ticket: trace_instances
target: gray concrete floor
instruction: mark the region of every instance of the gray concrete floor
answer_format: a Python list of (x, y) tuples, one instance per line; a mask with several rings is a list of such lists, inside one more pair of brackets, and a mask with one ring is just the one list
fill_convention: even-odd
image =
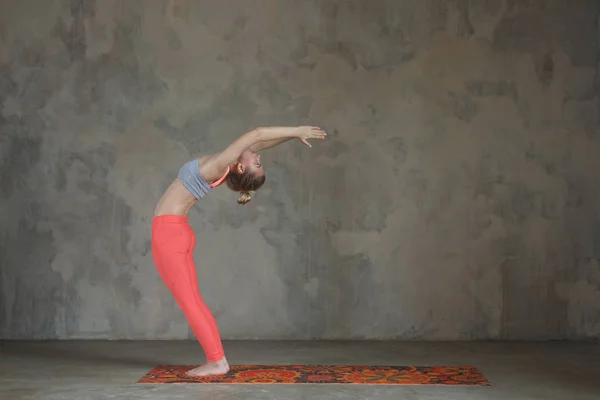
[(474, 365), (490, 380), (492, 387), (313, 385), (218, 385), (194, 384), (172, 385), (137, 385), (136, 381), (158, 364), (196, 364), (203, 361), (201, 350), (194, 341), (86, 341), (30, 342), (0, 341), (0, 399), (12, 400), (39, 399), (49, 400), (68, 399), (157, 399), (234, 400), (339, 399), (402, 399), (419, 400), (449, 399), (472, 400), (479, 399), (600, 400), (600, 343), (489, 343), (357, 342), (224, 342), (230, 364), (253, 364), (264, 363), (419, 365)]

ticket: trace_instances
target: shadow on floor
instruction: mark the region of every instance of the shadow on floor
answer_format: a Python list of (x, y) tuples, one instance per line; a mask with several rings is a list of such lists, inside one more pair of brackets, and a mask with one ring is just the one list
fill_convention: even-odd
[(47, 341), (15, 342), (2, 340), (0, 344), (0, 351), (3, 361), (8, 362), (12, 358), (19, 360), (27, 359), (35, 362), (46, 361), (72, 363), (109, 366), (153, 368), (158, 365), (170, 363), (168, 359), (157, 357), (151, 354), (146, 357), (140, 357), (137, 351), (133, 351), (127, 347), (127, 342), (116, 343), (107, 341), (105, 345), (86, 346), (87, 342), (65, 342)]

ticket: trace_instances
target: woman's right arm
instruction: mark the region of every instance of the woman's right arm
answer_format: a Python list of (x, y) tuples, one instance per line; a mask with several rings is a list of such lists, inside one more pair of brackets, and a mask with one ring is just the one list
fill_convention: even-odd
[(205, 179), (209, 180), (215, 180), (222, 176), (228, 166), (236, 162), (244, 151), (249, 148), (262, 142), (274, 141), (286, 139), (297, 138), (301, 140), (306, 144), (307, 134), (314, 127), (264, 127), (256, 128), (242, 135), (233, 142), (223, 151), (213, 156), (202, 165), (201, 172)]
[(312, 147), (308, 142), (309, 139), (324, 139), (326, 135), (320, 128), (309, 126), (300, 126), (296, 127), (260, 127), (246, 133), (237, 139), (222, 152), (216, 155), (213, 159), (223, 171), (228, 166), (238, 160), (241, 155), (245, 150), (254, 146), (259, 143), (270, 142), (277, 142), (292, 138), (296, 138), (302, 141), (306, 146)]
[[(258, 151), (274, 147), (284, 142), (293, 138), (296, 138), (309, 147), (312, 147), (308, 141), (310, 139), (324, 139), (327, 135), (321, 128), (310, 126), (298, 126), (300, 127), (288, 128), (277, 127), (259, 128), (259, 129), (262, 134), (262, 139), (250, 147), (252, 151)], [(286, 130), (290, 129), (294, 130), (292, 135), (281, 134), (282, 130)]]
[(243, 152), (254, 145), (261, 142), (284, 139), (289, 139), (298, 137), (302, 127), (259, 127), (242, 135), (228, 146), (225, 150), (218, 154), (213, 158), (215, 163), (222, 169), (226, 169), (227, 166), (237, 161)]

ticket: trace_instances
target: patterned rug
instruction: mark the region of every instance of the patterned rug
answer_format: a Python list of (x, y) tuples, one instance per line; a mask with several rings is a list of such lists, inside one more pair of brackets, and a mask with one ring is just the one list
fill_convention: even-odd
[(428, 367), (406, 366), (397, 367), (391, 366), (293, 365), (247, 365), (231, 366), (228, 374), (220, 376), (206, 377), (188, 377), (185, 372), (197, 366), (175, 365), (159, 365), (136, 383), (169, 384), (191, 383), (214, 384), (358, 384), (369, 385), (373, 384), (394, 385), (450, 385), (491, 386), (486, 378), (475, 368), (471, 366), (438, 366)]

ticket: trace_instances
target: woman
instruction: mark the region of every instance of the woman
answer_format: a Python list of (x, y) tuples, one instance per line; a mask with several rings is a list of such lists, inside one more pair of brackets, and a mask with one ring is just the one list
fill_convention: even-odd
[(152, 223), (152, 255), (159, 273), (185, 315), (196, 337), (203, 348), (207, 359), (207, 363), (186, 373), (191, 376), (221, 375), (228, 372), (229, 366), (224, 353), (216, 322), (212, 314), (203, 301), (198, 289), (193, 253), (196, 242), (195, 235), (188, 222), (188, 213), (192, 206), (212, 189), (225, 183), (232, 190), (240, 193), (237, 203), (246, 204), (251, 200), (252, 194), (266, 182), (258, 151), (273, 147), (293, 138), (297, 138), (307, 146), (312, 147), (307, 140), (324, 139), (327, 135), (320, 128), (307, 126), (300, 127), (276, 127), (258, 128), (244, 134), (220, 153), (189, 161), (180, 170), (178, 176), (168, 188), (157, 205)]

